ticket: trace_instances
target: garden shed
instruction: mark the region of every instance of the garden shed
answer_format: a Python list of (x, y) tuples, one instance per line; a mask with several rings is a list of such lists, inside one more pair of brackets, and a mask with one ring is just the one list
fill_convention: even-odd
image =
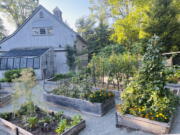
[(48, 48), (27, 48), (23, 49), (14, 49), (7, 52), (6, 52), (0, 56), (0, 77), (2, 78), (4, 74), (7, 70), (17, 69), (30, 68), (34, 69), (36, 75), (38, 80), (39, 79), (48, 78), (52, 76), (54, 71), (52, 70), (54, 69), (53, 66), (54, 65), (53, 58), (53, 53), (52, 49)]

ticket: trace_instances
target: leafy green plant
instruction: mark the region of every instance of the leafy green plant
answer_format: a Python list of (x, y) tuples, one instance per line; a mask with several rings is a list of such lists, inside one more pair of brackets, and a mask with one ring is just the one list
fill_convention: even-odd
[(76, 52), (75, 48), (71, 47), (72, 46), (68, 46), (66, 47), (67, 55), (67, 63), (70, 69), (70, 70), (74, 70), (75, 68), (75, 62), (76, 58), (75, 60)]
[(169, 83), (177, 83), (180, 79), (180, 69), (179, 68), (177, 69), (174, 67), (169, 67), (167, 68), (166, 68), (164, 72), (165, 72), (166, 76), (166, 81)]
[(59, 134), (59, 135), (64, 132), (67, 128), (68, 124), (66, 119), (62, 119), (59, 123), (57, 128), (56, 128), (55, 132)]
[(27, 119), (27, 123), (29, 127), (29, 128), (34, 129), (36, 126), (37, 128), (38, 122), (38, 118), (36, 117), (30, 117), (28, 118)]
[(160, 50), (160, 44), (158, 39), (156, 36), (151, 39), (150, 40), (145, 54), (143, 58), (142, 66), (138, 74), (134, 77), (132, 81), (128, 86), (123, 92), (121, 96), (123, 103), (122, 103), (119, 111), (123, 114), (131, 114), (133, 115), (142, 117), (163, 122), (168, 122), (173, 114), (175, 110), (178, 103), (178, 98), (168, 89), (164, 88), (164, 87), (166, 83), (166, 76), (164, 72), (165, 67), (162, 61), (163, 61)]
[(9, 82), (11, 82), (15, 79), (20, 77), (21, 75), (21, 70), (17, 69), (18, 70), (10, 70), (5, 72), (4, 75), (5, 78), (2, 80)]
[(80, 123), (82, 119), (80, 115), (76, 115), (72, 117), (71, 126), (74, 126)]
[(12, 115), (13, 117), (12, 113), (1, 113), (0, 116), (2, 118), (8, 120), (12, 119)]
[(56, 74), (52, 80), (52, 81), (56, 81), (64, 79), (66, 79), (70, 78), (74, 76), (74, 72), (69, 72), (65, 74)]

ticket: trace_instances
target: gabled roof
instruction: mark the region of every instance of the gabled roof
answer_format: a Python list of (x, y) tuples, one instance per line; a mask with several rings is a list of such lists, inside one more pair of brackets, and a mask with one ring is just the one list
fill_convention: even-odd
[(32, 13), (23, 23), (23, 24), (18, 27), (15, 31), (14, 33), (13, 31), (13, 33), (2, 40), (1, 39), (0, 44), (4, 42), (12, 37), (25, 26), (26, 22), (27, 24), (29, 20), (42, 8), (44, 7), (40, 5), (32, 12)]
[(0, 56), (1, 57), (17, 57), (32, 56), (37, 56), (38, 57), (45, 53), (49, 48), (37, 48), (35, 49), (15, 49), (11, 50)]
[[(32, 18), (36, 15), (36, 12), (37, 14), (40, 9), (44, 9), (47, 13), (53, 16), (54, 16), (52, 13), (51, 13), (45, 8), (41, 5), (39, 5), (32, 13), (23, 23), (23, 24), (18, 27), (15, 32), (14, 32), (10, 35), (0, 41), (0, 45), (1, 44), (12, 37), (16, 35), (16, 33), (18, 33), (31, 19)], [(67, 28), (77, 35), (77, 37), (79, 37), (81, 36), (77, 33), (66, 24), (63, 22), (61, 22), (61, 25), (62, 24)], [(60, 23), (58, 20), (56, 17), (54, 17), (59, 23)], [(83, 37), (79, 38), (83, 41), (85, 41), (81, 38)]]

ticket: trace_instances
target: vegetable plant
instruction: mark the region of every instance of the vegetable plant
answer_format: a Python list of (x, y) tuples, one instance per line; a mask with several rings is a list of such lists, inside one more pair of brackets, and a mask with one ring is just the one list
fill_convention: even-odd
[(130, 114), (146, 118), (153, 120), (164, 122), (168, 122), (173, 114), (175, 110), (178, 103), (178, 98), (168, 89), (164, 88), (166, 83), (166, 75), (164, 72), (165, 68), (161, 54), (160, 50), (161, 46), (158, 37), (155, 36), (149, 41), (146, 52), (143, 58), (142, 66), (140, 70), (136, 76), (134, 77), (132, 81), (121, 95), (121, 96), (123, 103), (122, 103), (119, 111), (123, 114)]

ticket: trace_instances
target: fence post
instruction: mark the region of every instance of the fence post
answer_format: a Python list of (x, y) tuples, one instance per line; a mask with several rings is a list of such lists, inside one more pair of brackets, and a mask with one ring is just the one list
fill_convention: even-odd
[(16, 128), (16, 135), (19, 135), (19, 131), (17, 127)]

